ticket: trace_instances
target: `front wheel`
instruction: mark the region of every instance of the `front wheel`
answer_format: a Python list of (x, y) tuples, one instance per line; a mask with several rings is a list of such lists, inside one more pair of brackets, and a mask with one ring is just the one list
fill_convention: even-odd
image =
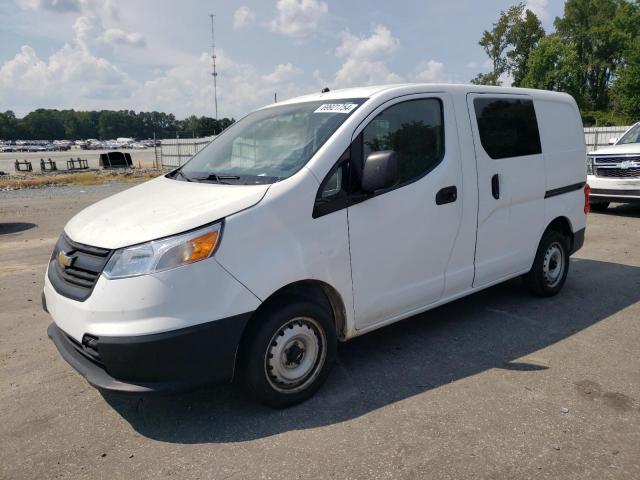
[(558, 232), (549, 229), (543, 236), (540, 242), (531, 270), (522, 277), (528, 288), (537, 295), (546, 297), (556, 295), (562, 288), (565, 282), (569, 268), (569, 250), (567, 238)]
[(304, 300), (283, 298), (281, 304), (267, 309), (251, 330), (241, 353), (242, 380), (249, 392), (271, 407), (282, 408), (304, 401), (313, 395), (325, 381), (335, 358), (337, 338), (331, 314), (318, 305)]

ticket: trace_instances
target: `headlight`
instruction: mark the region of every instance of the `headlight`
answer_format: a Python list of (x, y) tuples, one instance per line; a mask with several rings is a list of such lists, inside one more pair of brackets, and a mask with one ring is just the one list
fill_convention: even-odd
[(134, 246), (128, 247), (115, 251), (105, 267), (103, 274), (108, 278), (113, 279), (143, 275), (170, 269), (202, 260), (211, 256), (220, 240), (222, 223), (218, 223), (200, 229)]
[(592, 175), (594, 174), (594, 170), (593, 166), (594, 162), (594, 157), (588, 157), (587, 160), (587, 175)]

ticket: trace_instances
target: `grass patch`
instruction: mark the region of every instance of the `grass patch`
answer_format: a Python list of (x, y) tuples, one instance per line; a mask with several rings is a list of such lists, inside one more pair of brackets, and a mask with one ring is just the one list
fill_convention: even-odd
[(95, 185), (113, 182), (141, 182), (158, 177), (162, 172), (157, 170), (151, 171), (142, 171), (138, 172), (129, 170), (127, 171), (97, 171), (62, 174), (40, 174), (21, 177), (12, 177), (4, 179), (0, 179), (0, 190), (10, 190), (30, 188), (37, 188), (52, 185)]

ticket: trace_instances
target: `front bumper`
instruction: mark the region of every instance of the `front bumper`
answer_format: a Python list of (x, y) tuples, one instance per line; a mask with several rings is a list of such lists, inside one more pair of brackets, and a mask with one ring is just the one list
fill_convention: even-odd
[(640, 202), (640, 178), (620, 179), (606, 178), (589, 175), (587, 181), (591, 189), (589, 197), (595, 201), (629, 203)]
[(90, 348), (85, 341), (79, 342), (68, 335), (53, 322), (48, 328), (47, 333), (63, 358), (93, 386), (99, 389), (130, 393), (175, 392), (210, 384), (228, 382), (233, 378), (237, 349), (244, 329), (251, 313), (246, 313), (178, 330), (156, 334), (126, 337), (106, 336), (91, 336), (92, 343)]

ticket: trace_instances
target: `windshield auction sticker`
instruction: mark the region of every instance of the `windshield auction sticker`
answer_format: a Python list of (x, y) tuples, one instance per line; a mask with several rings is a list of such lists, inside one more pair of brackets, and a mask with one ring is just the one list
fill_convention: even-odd
[(324, 104), (317, 108), (313, 113), (349, 113), (355, 109), (358, 105), (354, 103), (335, 103), (331, 104)]

